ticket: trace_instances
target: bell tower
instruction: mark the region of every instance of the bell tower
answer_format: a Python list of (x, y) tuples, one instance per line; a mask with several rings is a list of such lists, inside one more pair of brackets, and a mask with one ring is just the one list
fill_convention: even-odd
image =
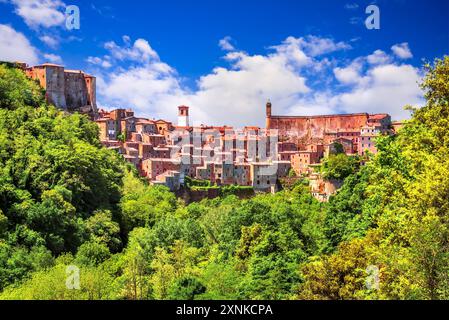
[(187, 106), (179, 106), (178, 109), (178, 126), (181, 127), (189, 127), (189, 107)]
[(266, 129), (270, 129), (271, 127), (271, 123), (272, 109), (272, 105), (270, 100), (268, 100), (268, 102), (266, 104)]

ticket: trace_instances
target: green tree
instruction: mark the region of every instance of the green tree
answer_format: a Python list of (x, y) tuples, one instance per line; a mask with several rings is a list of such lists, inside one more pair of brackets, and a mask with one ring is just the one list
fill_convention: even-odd
[(169, 290), (168, 298), (172, 300), (194, 300), (196, 296), (203, 294), (206, 290), (206, 288), (197, 278), (186, 276), (188, 277), (183, 277), (177, 280), (176, 281)]
[[(346, 245), (339, 244), (337, 252), (305, 265), (303, 269), (305, 281), (298, 297), (312, 297), (338, 299), (370, 298), (391, 299), (447, 299), (449, 286), (448, 271), (449, 240), (447, 226), (448, 222), (449, 166), (449, 122), (449, 56), (426, 66), (427, 74), (422, 84), (427, 104), (421, 108), (409, 108), (414, 113), (396, 137), (381, 137), (377, 143), (378, 153), (360, 174), (347, 178), (341, 192), (330, 201), (327, 222), (328, 235), (334, 247), (343, 239), (353, 239)], [(379, 290), (375, 293), (363, 291), (360, 285), (367, 276), (357, 271), (367, 264), (378, 265), (381, 273)], [(375, 241), (371, 241), (370, 235), (375, 235)]]
[(111, 252), (118, 252), (122, 246), (122, 242), (120, 236), (120, 227), (117, 222), (113, 221), (112, 212), (108, 210), (101, 210), (95, 212), (93, 216), (86, 220), (85, 226), (88, 233), (89, 233), (92, 240), (107, 246)]
[(8, 229), (8, 219), (3, 213), (0, 208), (0, 239), (3, 238), (3, 237)]
[(340, 153), (335, 155), (331, 155), (324, 160), (323, 167), (324, 175), (323, 175), (325, 179), (334, 180), (343, 180), (347, 177), (352, 174), (358, 169), (359, 165), (359, 161), (357, 157), (348, 156), (343, 153)]
[(22, 71), (18, 69), (9, 67), (1, 63), (0, 68), (0, 109), (8, 109), (12, 110), (24, 106), (30, 106), (37, 107), (44, 103), (44, 92), (37, 83), (30, 81)]
[(76, 262), (77, 262), (85, 266), (97, 266), (108, 259), (111, 255), (108, 247), (104, 244), (93, 241), (91, 242), (85, 242), (80, 246), (76, 255)]

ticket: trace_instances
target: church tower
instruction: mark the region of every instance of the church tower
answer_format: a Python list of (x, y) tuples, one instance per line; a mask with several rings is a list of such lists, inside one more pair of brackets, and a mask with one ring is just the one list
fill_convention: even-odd
[(266, 129), (270, 129), (271, 127), (271, 121), (272, 109), (272, 105), (270, 100), (269, 99), (266, 105)]
[(178, 109), (178, 126), (181, 127), (189, 127), (189, 107), (187, 106), (179, 106)]

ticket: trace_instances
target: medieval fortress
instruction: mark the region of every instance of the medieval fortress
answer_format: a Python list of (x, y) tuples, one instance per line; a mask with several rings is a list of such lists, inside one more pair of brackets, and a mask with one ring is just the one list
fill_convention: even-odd
[(62, 109), (69, 111), (76, 111), (87, 114), (94, 118), (97, 116), (96, 94), (96, 78), (79, 70), (68, 70), (59, 65), (47, 63), (40, 65), (30, 67), (23, 63), (19, 63), (20, 68), (24, 70), (28, 77), (38, 81), (41, 86), (46, 92), (46, 98), (48, 102)]
[(265, 105), (266, 121), (266, 128), (248, 127), (239, 130), (226, 126), (190, 126), (190, 108), (186, 106), (178, 106), (178, 124), (161, 119), (157, 120), (137, 117), (131, 109), (97, 110), (96, 101), (96, 78), (78, 70), (67, 70), (62, 66), (51, 64), (44, 64), (35, 67), (21, 66), (29, 77), (37, 80), (46, 91), (46, 97), (49, 103), (68, 111), (76, 111), (87, 114), (99, 125), (101, 142), (105, 147), (117, 150), (129, 162), (134, 164), (142, 176), (147, 178), (152, 184), (162, 184), (174, 191), (180, 189), (187, 177), (199, 180), (206, 180), (215, 185), (229, 185), (252, 186), (255, 191), (272, 192), (277, 191), (279, 179), (294, 175), (308, 177), (313, 195), (319, 200), (324, 201), (339, 188), (339, 182), (323, 180), (317, 169), (324, 157), (342, 150), (348, 155), (357, 155), (364, 156), (367, 152), (376, 153), (375, 138), (384, 134), (394, 134), (401, 124), (392, 122), (389, 114), (369, 114), (365, 113), (315, 116), (278, 116), (272, 114), (272, 105), (270, 101)]

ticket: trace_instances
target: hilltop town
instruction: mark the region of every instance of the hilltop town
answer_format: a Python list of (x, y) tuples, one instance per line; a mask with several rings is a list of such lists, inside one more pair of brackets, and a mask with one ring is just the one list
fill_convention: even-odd
[(96, 108), (96, 78), (81, 71), (65, 70), (62, 66), (47, 64), (31, 67), (21, 64), (22, 68), (30, 78), (36, 79), (46, 91), (47, 100), (58, 107), (71, 111), (77, 111), (88, 114), (98, 125), (100, 130), (100, 140), (105, 147), (117, 150), (129, 162), (135, 165), (142, 177), (146, 177), (151, 183), (165, 185), (173, 191), (179, 190), (188, 178), (208, 182), (213, 185), (222, 186), (234, 185), (252, 187), (255, 191), (266, 192), (277, 192), (279, 179), (294, 176), (306, 176), (310, 182), (312, 194), (321, 201), (326, 201), (339, 187), (340, 181), (324, 181), (318, 169), (323, 158), (335, 153), (342, 152), (348, 155), (358, 155), (363, 156), (368, 152), (373, 154), (377, 152), (375, 140), (379, 135), (394, 134), (402, 123), (392, 122), (389, 114), (366, 114), (368, 113), (312, 116), (282, 116), (272, 115), (272, 104), (268, 101), (265, 107), (266, 119), (266, 128), (248, 127), (237, 129), (226, 126), (191, 126), (189, 106), (179, 106), (177, 124), (161, 119), (157, 120), (138, 117), (132, 109), (121, 108), (108, 111)]
[[(305, 306), (315, 316), (331, 311), (331, 319), (352, 313), (353, 308), (339, 307), (347, 301), (374, 301), (364, 312), (383, 314), (382, 301), (449, 300), (449, 32), (449, 1), (347, 1), (305, 0), (225, 1), (110, 1), (0, 0), (0, 251), (0, 301), (75, 301), (81, 317), (87, 312), (81, 303), (117, 314), (119, 309), (129, 316), (140, 306), (148, 313), (160, 313), (169, 318), (256, 318), (290, 319), (291, 312), (303, 315)], [(32, 307), (12, 309), (13, 316), (27, 310), (37, 315), (35, 302)], [(419, 21), (418, 31), (409, 27), (408, 21)]]

